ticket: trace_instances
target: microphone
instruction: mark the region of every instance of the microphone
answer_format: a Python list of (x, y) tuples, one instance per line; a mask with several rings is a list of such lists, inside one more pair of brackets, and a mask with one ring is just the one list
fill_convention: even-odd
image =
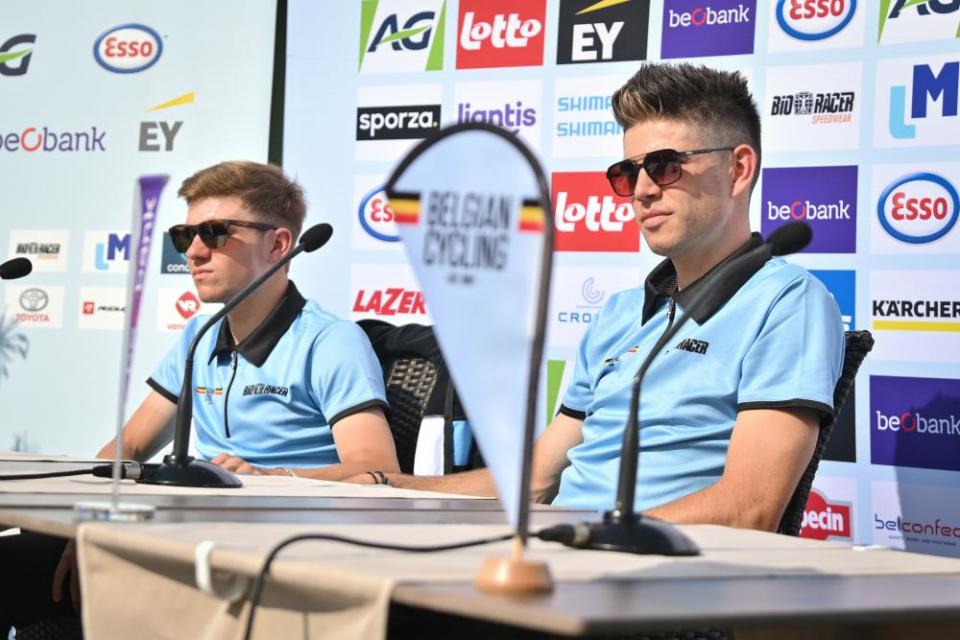
[(569, 533), (553, 538), (568, 546), (646, 554), (671, 555), (699, 555), (699, 547), (671, 523), (648, 516), (635, 513), (634, 506), (639, 450), (639, 407), (641, 383), (653, 360), (691, 317), (727, 299), (747, 281), (770, 257), (790, 254), (800, 250), (812, 240), (812, 231), (806, 223), (795, 220), (776, 229), (763, 244), (734, 259), (707, 275), (700, 294), (689, 302), (686, 310), (661, 336), (647, 355), (633, 380), (631, 403), (623, 439), (616, 502), (613, 510), (605, 512), (601, 523), (583, 523), (571, 526)]
[(0, 264), (0, 279), (17, 279), (25, 276), (31, 273), (32, 269), (32, 263), (27, 257), (17, 257)]
[(177, 406), (173, 453), (165, 456), (160, 467), (145, 477), (138, 479), (139, 483), (182, 486), (236, 488), (241, 487), (242, 483), (234, 473), (207, 461), (196, 459), (188, 455), (193, 398), (192, 393), (193, 363), (194, 355), (200, 340), (206, 332), (274, 274), (301, 253), (314, 251), (328, 242), (333, 233), (332, 225), (321, 223), (310, 228), (302, 234), (296, 247), (232, 298), (198, 330), (188, 349), (183, 382)]

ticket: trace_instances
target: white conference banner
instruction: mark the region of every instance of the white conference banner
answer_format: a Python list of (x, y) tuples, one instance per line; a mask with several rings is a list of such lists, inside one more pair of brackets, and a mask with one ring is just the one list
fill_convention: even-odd
[[(547, 235), (541, 187), (532, 157), (513, 134), (494, 127), (463, 125), (442, 131), (412, 151), (388, 181), (386, 189), (401, 238), (433, 319), (436, 335), (485, 460), (492, 473), (508, 519), (515, 529), (525, 526), (520, 517), (526, 483), (523, 465), (528, 464), (534, 417), (529, 401), (531, 373), (540, 371), (543, 331), (540, 307), (547, 293), (541, 290)], [(535, 343), (539, 332), (540, 349)]]

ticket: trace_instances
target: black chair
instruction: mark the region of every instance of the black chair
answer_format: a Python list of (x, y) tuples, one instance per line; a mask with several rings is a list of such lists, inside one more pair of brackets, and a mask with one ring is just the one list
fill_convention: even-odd
[(453, 436), (453, 421), (466, 419), (432, 328), (424, 325), (412, 324), (397, 326), (380, 320), (366, 319), (357, 322), (367, 335), (382, 366), (387, 398), (390, 408), (388, 420), (395, 442), (401, 471), (405, 473), (413, 472), (421, 424), (424, 416), (444, 416), (443, 445), (443, 470), (445, 474), (464, 469), (454, 467)]
[(858, 371), (863, 361), (874, 345), (874, 340), (869, 331), (863, 330), (845, 331), (845, 345), (844, 360), (840, 377), (835, 387), (833, 400), (834, 410), (832, 415), (822, 419), (814, 453), (797, 487), (794, 492), (782, 517), (778, 529), (779, 533), (796, 536), (800, 533), (804, 513), (811, 486), (843, 405), (853, 385)]

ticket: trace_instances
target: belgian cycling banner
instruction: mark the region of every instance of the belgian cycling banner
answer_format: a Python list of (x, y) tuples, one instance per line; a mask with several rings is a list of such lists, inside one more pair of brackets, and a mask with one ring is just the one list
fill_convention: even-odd
[(506, 513), (521, 537), (526, 533), (529, 471), (552, 255), (552, 228), (546, 215), (550, 201), (546, 180), (538, 161), (514, 134), (490, 125), (471, 123), (445, 128), (415, 147), (392, 174), (385, 187), (400, 235), (435, 324), (437, 338), (485, 461), (492, 473)]

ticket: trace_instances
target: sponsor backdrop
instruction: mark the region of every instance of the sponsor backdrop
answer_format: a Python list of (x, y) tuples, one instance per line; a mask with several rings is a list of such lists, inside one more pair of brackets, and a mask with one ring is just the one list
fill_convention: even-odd
[[(348, 318), (376, 317), (395, 322), (429, 322), (430, 308), (405, 262), (390, 210), (379, 187), (404, 152), (441, 126), (462, 121), (491, 121), (516, 133), (539, 154), (551, 178), (557, 253), (541, 420), (551, 417), (569, 379), (579, 337), (614, 291), (638, 285), (659, 259), (644, 247), (627, 200), (612, 195), (601, 172), (621, 156), (621, 132), (610, 115), (609, 96), (645, 60), (685, 60), (746, 73), (764, 118), (764, 168), (752, 204), (752, 227), (766, 234), (789, 220), (806, 219), (815, 229), (815, 241), (793, 260), (812, 270), (834, 294), (848, 329), (871, 329), (878, 344), (863, 367), (811, 494), (803, 535), (893, 546), (960, 557), (960, 516), (957, 507), (960, 466), (960, 201), (958, 94), (960, 90), (960, 2), (953, 0), (604, 0), (365, 0), (331, 3), (290, 0), (283, 162), (305, 185), (314, 219), (333, 222), (337, 232), (322, 254), (296, 262), (293, 276), (327, 308)], [(150, 141), (161, 149), (171, 129), (157, 126)], [(110, 270), (110, 238), (96, 263)], [(74, 255), (45, 257), (51, 271)]]
[(185, 322), (202, 309), (182, 258), (161, 230), (183, 220), (187, 207), (175, 195), (180, 182), (198, 168), (226, 159), (244, 158), (264, 161), (267, 156), (276, 4), (274, 0), (238, 0), (227, 13), (215, 4), (173, 0), (161, 3), (136, 0), (121, 3), (36, 1), (8, 7), (0, 27), (0, 168), (4, 207), (0, 223), (0, 260), (22, 255), (34, 261), (33, 275), (0, 287), (0, 407), (0, 447), (90, 456), (114, 434), (128, 268), (133, 251), (130, 228), (140, 176), (162, 174), (169, 176), (157, 209), (134, 358), (128, 408), (137, 405), (148, 392), (143, 381), (177, 338)]

